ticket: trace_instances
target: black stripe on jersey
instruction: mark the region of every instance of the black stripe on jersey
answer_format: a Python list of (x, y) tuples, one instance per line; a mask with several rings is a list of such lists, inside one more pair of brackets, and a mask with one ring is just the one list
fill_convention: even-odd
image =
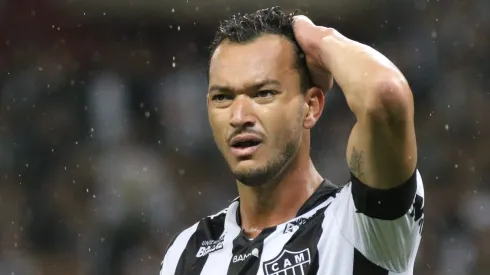
[[(223, 242), (219, 239), (223, 237), (226, 212), (219, 214), (219, 215), (203, 219), (198, 225), (195, 233), (191, 237), (188, 242), (187, 245), (179, 259), (176, 270), (175, 275), (199, 275), (201, 272), (208, 258), (210, 252), (222, 249)], [(220, 242), (221, 244), (221, 248), (219, 248)], [(206, 251), (210, 251), (207, 254)], [(202, 255), (198, 257), (202, 253)]]
[(356, 249), (354, 247), (354, 256), (353, 271), (353, 275), (388, 275), (389, 271), (375, 264), (370, 261), (360, 252)]
[(324, 180), (314, 193), (308, 199), (302, 206), (299, 210), (297, 214), (297, 217), (302, 215), (306, 213), (322, 203), (328, 198), (332, 196), (335, 196), (336, 194), (341, 188), (340, 188), (329, 181), (328, 180)]
[(352, 185), (352, 195), (355, 206), (358, 212), (364, 214), (369, 217), (385, 220), (394, 220), (400, 218), (408, 212), (414, 201), (417, 187), (416, 172), (406, 181), (406, 182), (399, 186), (390, 189), (384, 190), (372, 188), (363, 183), (352, 174), (351, 173)]
[(238, 237), (233, 241), (233, 249), (232, 251), (233, 255), (229, 265), (228, 271), (227, 275), (242, 275), (257, 274), (260, 267), (260, 261), (262, 253), (264, 246), (264, 240), (272, 233), (276, 230), (276, 227), (265, 228), (254, 240), (248, 240), (242, 231)]

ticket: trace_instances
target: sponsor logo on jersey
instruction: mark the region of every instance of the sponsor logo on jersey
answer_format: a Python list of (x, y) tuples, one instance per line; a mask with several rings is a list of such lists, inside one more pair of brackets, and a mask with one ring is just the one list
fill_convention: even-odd
[(260, 257), (259, 252), (260, 251), (256, 248), (254, 248), (251, 253), (242, 254), (233, 256), (233, 260), (232, 258), (233, 263), (241, 262), (244, 261), (251, 256), (257, 257), (258, 258)]
[(300, 227), (308, 222), (309, 219), (311, 219), (322, 212), (326, 210), (325, 209), (329, 207), (331, 203), (329, 203), (329, 204), (322, 208), (316, 211), (312, 216), (308, 217), (301, 217), (294, 220), (286, 224), (283, 234), (292, 233), (296, 232), (299, 228)]
[(311, 263), (310, 250), (308, 248), (303, 250), (295, 252), (284, 249), (278, 256), (273, 259), (269, 261), (265, 262), (263, 267), (265, 275), (288, 275), (307, 274)]
[(209, 240), (203, 241), (196, 255), (197, 258), (203, 257), (209, 254), (210, 253), (217, 251), (223, 248), (224, 237), (224, 233), (218, 240)]
[(292, 233), (299, 229), (300, 226), (305, 224), (306, 223), (308, 219), (306, 218), (299, 218), (287, 224), (286, 225), (283, 234)]

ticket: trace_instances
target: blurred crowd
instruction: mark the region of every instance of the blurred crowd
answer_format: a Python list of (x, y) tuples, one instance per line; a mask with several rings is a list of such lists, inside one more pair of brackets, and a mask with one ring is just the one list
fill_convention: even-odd
[[(233, 178), (215, 146), (207, 123), (206, 104), (208, 46), (219, 20), (237, 11), (223, 6), (223, 17), (196, 22), (189, 14), (179, 17), (178, 10), (170, 17), (152, 18), (109, 15), (83, 21), (41, 1), (2, 1), (0, 39), (0, 274), (56, 275), (61, 274), (157, 274), (167, 242), (174, 234), (203, 217), (225, 208), (237, 195)], [(419, 168), (425, 183), (425, 224), (415, 274), (426, 275), (490, 275), (490, 88), (490, 2), (484, 0), (466, 1), (415, 0), (411, 1), (373, 1), (373, 5), (342, 16), (317, 9), (308, 13), (317, 23), (334, 27), (349, 37), (372, 46), (388, 56), (405, 73), (415, 95), (417, 132), (419, 151)], [(341, 92), (337, 88), (328, 94), (327, 108), (313, 135), (313, 159), (322, 174), (338, 185), (346, 183), (349, 176), (345, 159), (347, 137), (354, 121)]]

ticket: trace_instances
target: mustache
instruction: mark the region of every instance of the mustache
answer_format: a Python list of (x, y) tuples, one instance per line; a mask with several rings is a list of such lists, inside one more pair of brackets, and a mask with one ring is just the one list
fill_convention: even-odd
[(248, 128), (242, 128), (235, 130), (228, 138), (227, 140), (228, 144), (231, 144), (231, 140), (235, 137), (242, 134), (253, 134), (258, 136), (263, 140), (265, 139), (263, 134), (261, 132)]

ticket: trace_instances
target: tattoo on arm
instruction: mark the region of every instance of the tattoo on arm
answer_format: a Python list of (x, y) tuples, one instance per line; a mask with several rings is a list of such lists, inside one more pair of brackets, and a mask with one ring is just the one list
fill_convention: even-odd
[(364, 171), (363, 173), (361, 169), (364, 162), (363, 153), (363, 151), (357, 151), (355, 147), (354, 146), (351, 156), (349, 164), (349, 166), (351, 173), (355, 176), (360, 179), (364, 176)]

